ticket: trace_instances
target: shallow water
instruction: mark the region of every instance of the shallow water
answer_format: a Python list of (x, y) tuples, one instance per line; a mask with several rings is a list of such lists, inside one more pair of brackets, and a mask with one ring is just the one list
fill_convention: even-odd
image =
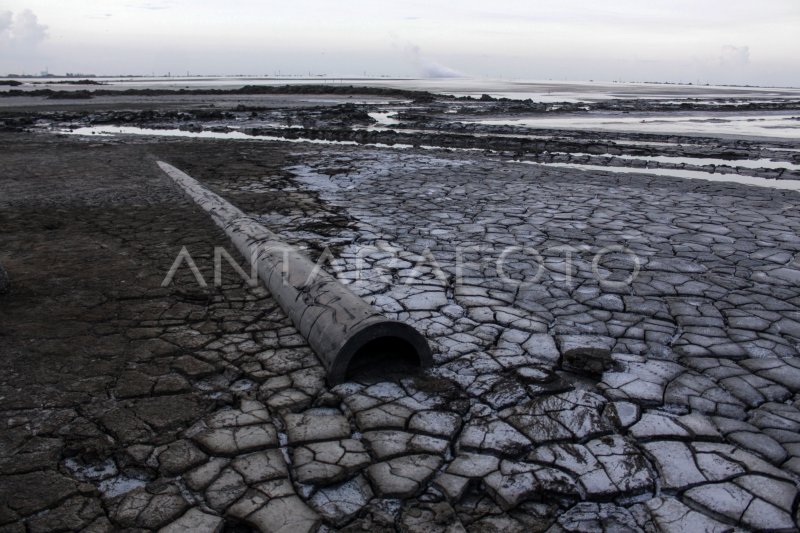
[[(681, 164), (702, 166), (707, 165), (735, 167), (739, 167), (753, 169), (771, 169), (800, 170), (800, 165), (781, 161), (774, 161), (766, 158), (743, 160), (728, 160), (715, 158), (666, 156), (622, 155), (577, 153), (570, 153), (567, 155), (576, 156), (605, 157), (613, 157), (626, 160), (637, 160), (652, 161), (662, 163)], [(564, 152), (551, 152), (554, 154), (567, 154)]]
[(622, 140), (615, 140), (611, 142), (615, 145), (648, 146), (669, 146), (673, 147), (678, 146), (703, 146), (703, 144), (697, 143), (678, 142), (654, 141), (644, 141)]
[[(253, 141), (270, 141), (354, 146), (359, 144), (354, 141), (339, 141), (300, 139), (290, 139), (282, 137), (261, 135), (248, 135), (239, 131), (229, 132), (193, 132), (176, 129), (151, 129), (122, 126), (94, 126), (58, 131), (58, 133), (74, 135), (94, 136), (135, 135), (238, 140)], [(610, 172), (637, 173), (658, 175), (723, 182), (733, 182), (743, 184), (793, 190), (800, 190), (800, 181), (792, 180), (780, 180), (734, 175), (721, 175), (698, 171), (618, 167), (613, 167), (564, 163), (542, 163), (512, 160), (510, 162), (587, 170), (600, 170)], [(399, 144), (389, 145), (376, 143), (360, 145), (374, 147), (406, 150), (414, 147), (408, 144)], [(485, 152), (483, 148), (446, 148), (450, 151)], [(427, 150), (439, 150), (445, 148), (424, 145), (418, 148)]]
[(397, 113), (394, 111), (390, 111), (388, 112), (369, 112), (368, 115), (372, 118), (376, 120), (379, 125), (384, 126), (391, 126), (396, 125), (401, 123), (401, 121), (395, 118), (391, 117)]
[(571, 129), (672, 134), (734, 135), (738, 136), (800, 139), (800, 113), (770, 114), (735, 114), (721, 113), (712, 115), (684, 114), (674, 114), (660, 115), (652, 114), (636, 116), (609, 114), (582, 116), (504, 118), (491, 118), (460, 121), (466, 123), (493, 125), (522, 126), (530, 128)]
[(642, 174), (704, 180), (708, 181), (733, 183), (788, 190), (800, 191), (800, 180), (781, 180), (737, 175), (733, 174), (714, 174), (707, 172), (676, 169), (642, 168), (618, 167), (610, 167), (599, 165), (573, 164), (567, 163), (542, 163), (527, 161), (512, 160), (508, 162), (589, 171), (599, 171), (617, 173), (625, 173)]
[(146, 486), (148, 482), (138, 479), (122, 475), (116, 477), (104, 480), (99, 483), (98, 489), (106, 498), (112, 498), (132, 491), (138, 488)]
[(57, 132), (72, 135), (104, 136), (123, 135), (144, 135), (166, 137), (179, 137), (212, 139), (273, 141), (302, 143), (323, 144), (357, 145), (356, 141), (333, 141), (313, 139), (294, 139), (276, 136), (260, 135), (251, 135), (238, 131), (223, 132), (205, 131), (196, 132), (177, 129), (153, 129), (124, 126), (91, 126), (77, 128), (70, 130), (61, 130)]
[[(368, 146), (372, 147), (404, 150), (414, 148), (413, 144), (396, 143), (391, 145), (382, 143), (358, 143), (354, 141), (344, 141), (317, 139), (292, 138), (264, 135), (251, 135), (238, 131), (224, 132), (204, 131), (198, 132), (186, 131), (178, 129), (153, 129), (123, 126), (92, 126), (77, 128), (70, 130), (58, 130), (57, 133), (72, 135), (109, 137), (116, 135), (128, 135), (197, 138), (242, 141), (269, 141), (293, 143), (303, 143), (348, 146)], [(473, 152), (484, 152), (484, 148), (446, 148), (438, 146), (421, 145), (417, 147), (426, 150), (441, 150)]]
[[(36, 79), (18, 79), (26, 84), (15, 89), (20, 90), (48, 88), (57, 90), (106, 89), (156, 88), (161, 89), (233, 89), (248, 85), (269, 86), (282, 85), (315, 84), (335, 86), (366, 86), (428, 91), (446, 95), (479, 97), (484, 94), (518, 100), (527, 99), (545, 103), (564, 102), (576, 103), (621, 98), (664, 99), (681, 103), (685, 98), (716, 99), (748, 99), (752, 98), (778, 100), (800, 98), (800, 89), (759, 87), (710, 86), (644, 83), (625, 83), (582, 81), (527, 80), (498, 80), (483, 78), (369, 78), (347, 77), (296, 77), (232, 76), (228, 77), (144, 77), (140, 78), (98, 77), (93, 81), (104, 82), (102, 86), (65, 85), (52, 83), (57, 81), (76, 81), (68, 78)], [(30, 81), (51, 81), (31, 85)], [(0, 91), (12, 89), (9, 87), (0, 87)]]

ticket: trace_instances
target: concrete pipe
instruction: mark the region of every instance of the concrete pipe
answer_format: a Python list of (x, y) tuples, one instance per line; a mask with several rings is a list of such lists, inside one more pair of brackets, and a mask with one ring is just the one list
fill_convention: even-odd
[(412, 327), (402, 322), (388, 319), (342, 284), (258, 222), (216, 194), (206, 189), (190, 176), (169, 164), (159, 161), (158, 165), (189, 197), (209, 214), (217, 225), (222, 228), (242, 255), (255, 263), (259, 277), (326, 367), (328, 384), (335, 385), (344, 381), (352, 374), (364, 370), (373, 371), (392, 368), (395, 363), (425, 367), (432, 366), (432, 355), (426, 339)]

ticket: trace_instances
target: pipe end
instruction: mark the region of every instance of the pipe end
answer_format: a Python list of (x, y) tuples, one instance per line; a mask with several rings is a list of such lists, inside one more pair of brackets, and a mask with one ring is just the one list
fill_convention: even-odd
[(406, 374), (432, 366), (433, 360), (430, 347), (426, 339), (415, 329), (409, 325), (399, 321), (385, 320), (366, 326), (350, 337), (338, 353), (328, 372), (328, 381), (331, 387), (355, 377), (378, 376), (400, 373)]

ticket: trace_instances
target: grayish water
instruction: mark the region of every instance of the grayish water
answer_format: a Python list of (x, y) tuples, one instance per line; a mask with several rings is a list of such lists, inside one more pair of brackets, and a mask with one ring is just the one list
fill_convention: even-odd
[[(651, 161), (663, 163), (695, 165), (701, 166), (708, 165), (749, 168), (752, 169), (771, 169), (800, 170), (800, 165), (787, 162), (770, 160), (765, 158), (744, 160), (729, 160), (713, 158), (693, 157), (663, 156), (625, 155), (614, 155), (613, 157), (626, 160), (638, 160)], [(611, 155), (604, 154), (570, 153), (571, 156), (612, 157)], [(566, 154), (563, 152), (551, 152), (554, 154)]]
[(800, 140), (800, 113), (736, 113), (720, 112), (712, 115), (688, 113), (684, 114), (672, 113), (659, 115), (653, 114), (635, 116), (615, 114), (545, 117), (541, 116), (517, 118), (491, 118), (471, 120), (463, 120), (460, 122), (492, 125), (521, 126), (531, 128), (594, 130), (685, 135), (683, 134), (699, 134), (712, 136), (723, 135), (727, 136), (784, 138)]
[(563, 163), (543, 163), (513, 160), (509, 162), (523, 164), (538, 165), (587, 171), (599, 171), (617, 173), (642, 174), (704, 180), (708, 181), (733, 183), (788, 190), (800, 191), (800, 180), (783, 180), (727, 174), (714, 174), (707, 172), (675, 169), (613, 167), (606, 166)]
[[(667, 100), (679, 104), (687, 98), (697, 98), (707, 100), (711, 103), (724, 99), (776, 101), (788, 98), (800, 99), (800, 89), (721, 86), (708, 86), (644, 83), (623, 83), (583, 81), (523, 80), (497, 80), (481, 78), (439, 78), (431, 79), (401, 78), (273, 77), (148, 77), (136, 78), (100, 77), (93, 80), (106, 84), (99, 88), (110, 89), (152, 88), (165, 89), (231, 89), (249, 85), (267, 86), (309, 84), (366, 86), (428, 91), (441, 94), (478, 97), (483, 94), (513, 99), (529, 99), (545, 103), (566, 102), (577, 103), (622, 98), (637, 98)], [(61, 90), (93, 89), (97, 86), (68, 85), (51, 83), (30, 84), (34, 81), (41, 82), (71, 81), (66, 78), (45, 79), (18, 79), (27, 84), (15, 89), (28, 90), (42, 88)], [(0, 87), (0, 91), (12, 89), (8, 87)]]

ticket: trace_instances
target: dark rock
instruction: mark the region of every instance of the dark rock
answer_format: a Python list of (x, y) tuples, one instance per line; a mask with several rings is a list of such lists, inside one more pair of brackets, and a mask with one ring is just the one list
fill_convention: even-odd
[(614, 343), (613, 339), (605, 337), (584, 335), (563, 335), (558, 338), (563, 358), (563, 368), (598, 377), (605, 371), (614, 367), (611, 357), (611, 349)]

